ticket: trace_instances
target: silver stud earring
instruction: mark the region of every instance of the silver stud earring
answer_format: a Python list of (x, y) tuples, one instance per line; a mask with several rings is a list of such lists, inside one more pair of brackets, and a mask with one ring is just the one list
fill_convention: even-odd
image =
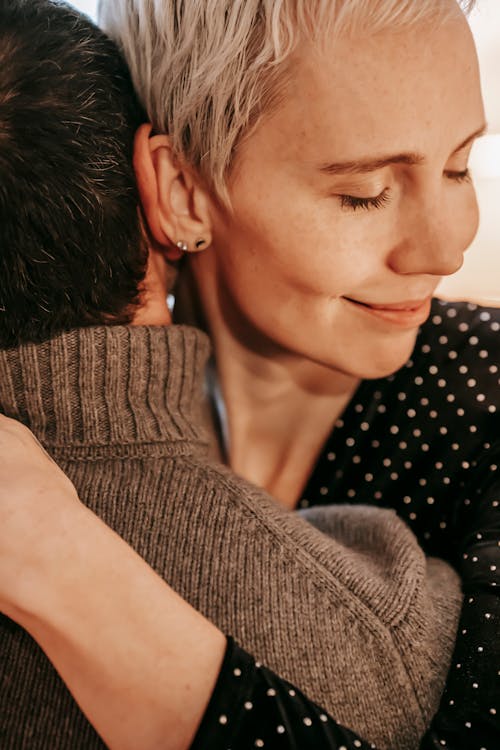
[(188, 246), (186, 242), (181, 240), (176, 243), (177, 248), (183, 252), (188, 252)]

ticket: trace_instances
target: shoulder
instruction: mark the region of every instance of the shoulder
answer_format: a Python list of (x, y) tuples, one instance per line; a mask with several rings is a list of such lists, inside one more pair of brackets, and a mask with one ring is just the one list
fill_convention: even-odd
[[(387, 627), (392, 628), (402, 619), (420, 610), (423, 600), (435, 586), (434, 571), (429, 574), (421, 548), (407, 525), (391, 510), (366, 506), (340, 505), (314, 509), (300, 514), (283, 509), (262, 490), (237, 477), (224, 466), (183, 459), (185, 470), (189, 472), (191, 486), (199, 488), (191, 502), (196, 506), (201, 528), (216, 528), (223, 536), (234, 535), (254, 559), (273, 561), (272, 566), (276, 571), (284, 563), (289, 578), (303, 575), (309, 580), (308, 587), (318, 588), (324, 597), (327, 591), (353, 612), (368, 611)], [(439, 577), (447, 577), (447, 595), (456, 585), (454, 573), (446, 567), (446, 573), (440, 570)]]

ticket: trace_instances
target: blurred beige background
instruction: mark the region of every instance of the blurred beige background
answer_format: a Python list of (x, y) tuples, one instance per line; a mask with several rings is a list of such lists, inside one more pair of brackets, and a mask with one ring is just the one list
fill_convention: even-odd
[[(477, 44), (481, 68), (487, 115), (490, 131), (488, 135), (476, 144), (472, 160), (472, 171), (475, 179), (481, 212), (481, 224), (477, 237), (466, 256), (465, 264), (459, 273), (444, 281), (438, 291), (445, 297), (471, 299), (500, 304), (500, 96), (500, 0), (478, 0), (478, 6), (471, 18), (471, 25)], [(74, 0), (73, 4), (94, 18), (96, 12), (97, 0)]]

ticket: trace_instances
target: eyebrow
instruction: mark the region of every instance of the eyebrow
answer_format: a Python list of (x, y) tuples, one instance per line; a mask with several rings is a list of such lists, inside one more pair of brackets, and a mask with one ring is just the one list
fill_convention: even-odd
[[(320, 165), (319, 170), (323, 173), (329, 175), (338, 175), (359, 174), (373, 172), (393, 164), (403, 164), (411, 166), (423, 164), (426, 161), (423, 155), (413, 152), (409, 152), (375, 158), (369, 158), (350, 161), (337, 162)], [(455, 154), (462, 150), (477, 138), (481, 137), (487, 131), (487, 125), (484, 125), (467, 138), (452, 152)]]

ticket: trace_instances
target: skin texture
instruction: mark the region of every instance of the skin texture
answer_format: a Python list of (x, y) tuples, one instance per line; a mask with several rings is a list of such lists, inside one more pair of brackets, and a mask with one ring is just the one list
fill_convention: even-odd
[[(304, 45), (295, 53), (293, 82), (278, 109), (266, 117), (240, 146), (228, 184), (233, 211), (222, 208), (187, 169), (175, 168), (165, 135), (150, 139), (152, 165), (141, 189), (147, 221), (158, 242), (173, 243), (181, 236), (193, 250), (197, 236), (208, 237), (212, 245), (190, 258), (216, 354), (227, 440), (226, 455), (233, 469), (265, 488), (285, 504), (294, 505), (324, 440), (361, 379), (386, 376), (401, 367), (411, 354), (419, 326), (429, 314), (428, 301), (443, 276), (457, 271), (478, 227), (478, 211), (473, 184), (465, 172), (473, 138), (485, 125), (474, 42), (465, 19), (457, 10), (456, 18), (436, 28), (421, 24), (409, 33), (385, 33), (353, 39), (340, 38), (322, 51)], [(349, 170), (346, 174), (323, 168), (332, 163), (402, 156), (392, 163), (370, 171)], [(397, 305), (399, 311), (376, 312), (351, 300), (380, 306)], [(144, 172), (140, 158), (136, 164), (139, 176)]]

